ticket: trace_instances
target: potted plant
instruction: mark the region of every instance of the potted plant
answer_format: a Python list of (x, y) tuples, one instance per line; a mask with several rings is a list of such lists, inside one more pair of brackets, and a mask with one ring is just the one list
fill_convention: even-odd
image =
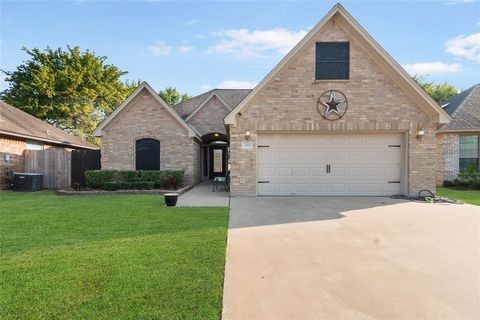
[(166, 206), (172, 207), (170, 206), (176, 206), (176, 205), (178, 198), (179, 194), (177, 193), (167, 193), (163, 195), (165, 196), (164, 197)]

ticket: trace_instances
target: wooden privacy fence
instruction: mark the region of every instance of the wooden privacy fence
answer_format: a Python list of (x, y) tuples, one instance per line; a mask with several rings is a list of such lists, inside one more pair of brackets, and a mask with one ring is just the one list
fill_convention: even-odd
[(87, 170), (100, 169), (100, 150), (72, 150), (56, 147), (52, 147), (44, 150), (25, 150), (24, 154), (25, 164), (25, 172), (43, 173), (43, 187), (47, 189), (58, 189), (70, 187), (74, 182), (78, 182), (83, 186), (85, 182), (84, 173)]
[(100, 150), (72, 150), (71, 157), (71, 184), (78, 183), (82, 186), (85, 186), (85, 171), (90, 170), (95, 170), (101, 168), (101, 157)]

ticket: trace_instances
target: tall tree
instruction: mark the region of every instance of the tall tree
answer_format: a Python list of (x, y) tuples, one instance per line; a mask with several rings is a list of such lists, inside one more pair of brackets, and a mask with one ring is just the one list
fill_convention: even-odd
[(458, 94), (459, 90), (452, 85), (447, 83), (439, 84), (434, 84), (433, 82), (429, 82), (425, 81), (424, 77), (422, 76), (415, 75), (413, 78), (426, 92), (429, 96), (433, 98), (437, 103), (441, 103), (446, 101), (457, 94)]
[(60, 48), (54, 50), (49, 48), (42, 51), (36, 48), (30, 50), (26, 48), (21, 49), (29, 55), (29, 59), (25, 61), (14, 71), (10, 72), (2, 70), (6, 77), (6, 81), (10, 86), (0, 94), (0, 98), (24, 111), (50, 123), (66, 131), (74, 134), (94, 143), (99, 143), (92, 135), (93, 130), (104, 117), (110, 113), (132, 92), (139, 82), (123, 82), (119, 79), (127, 73), (114, 66), (105, 63), (107, 57), (97, 56), (91, 51), (80, 51), (79, 47), (67, 47), (66, 51)]
[(166, 87), (165, 89), (160, 91), (159, 94), (162, 99), (168, 104), (172, 106), (180, 102), (190, 99), (190, 96), (186, 93), (181, 93), (175, 88), (177, 87)]

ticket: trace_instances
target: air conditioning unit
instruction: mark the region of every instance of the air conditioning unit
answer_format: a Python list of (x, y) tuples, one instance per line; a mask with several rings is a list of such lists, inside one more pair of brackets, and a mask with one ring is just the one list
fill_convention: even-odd
[(29, 192), (38, 191), (42, 189), (43, 177), (43, 173), (23, 173), (13, 172), (13, 187), (14, 191), (25, 191)]

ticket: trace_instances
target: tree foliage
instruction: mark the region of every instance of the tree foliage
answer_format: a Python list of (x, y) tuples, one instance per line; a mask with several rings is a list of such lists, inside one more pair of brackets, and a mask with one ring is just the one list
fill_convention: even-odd
[(426, 92), (429, 96), (433, 98), (437, 103), (441, 103), (446, 101), (457, 94), (459, 90), (452, 85), (447, 83), (439, 84), (434, 84), (433, 82), (429, 82), (425, 81), (424, 77), (416, 75), (413, 78)]
[(139, 82), (123, 82), (119, 79), (127, 73), (114, 66), (105, 63), (107, 57), (97, 56), (91, 51), (80, 51), (79, 47), (67, 47), (66, 51), (60, 48), (54, 50), (49, 48), (43, 51), (36, 48), (30, 50), (26, 48), (21, 49), (29, 55), (29, 59), (25, 61), (13, 72), (1, 71), (6, 74), (6, 81), (10, 86), (0, 94), (0, 98), (10, 104), (36, 117), (46, 121), (66, 131), (87, 139), (91, 142), (96, 143), (96, 139), (92, 136), (92, 132), (101, 120), (110, 113), (138, 86)]
[(186, 93), (181, 93), (175, 88), (177, 87), (166, 87), (165, 89), (160, 91), (159, 95), (168, 105), (172, 106), (180, 102), (190, 99), (190, 96)]

